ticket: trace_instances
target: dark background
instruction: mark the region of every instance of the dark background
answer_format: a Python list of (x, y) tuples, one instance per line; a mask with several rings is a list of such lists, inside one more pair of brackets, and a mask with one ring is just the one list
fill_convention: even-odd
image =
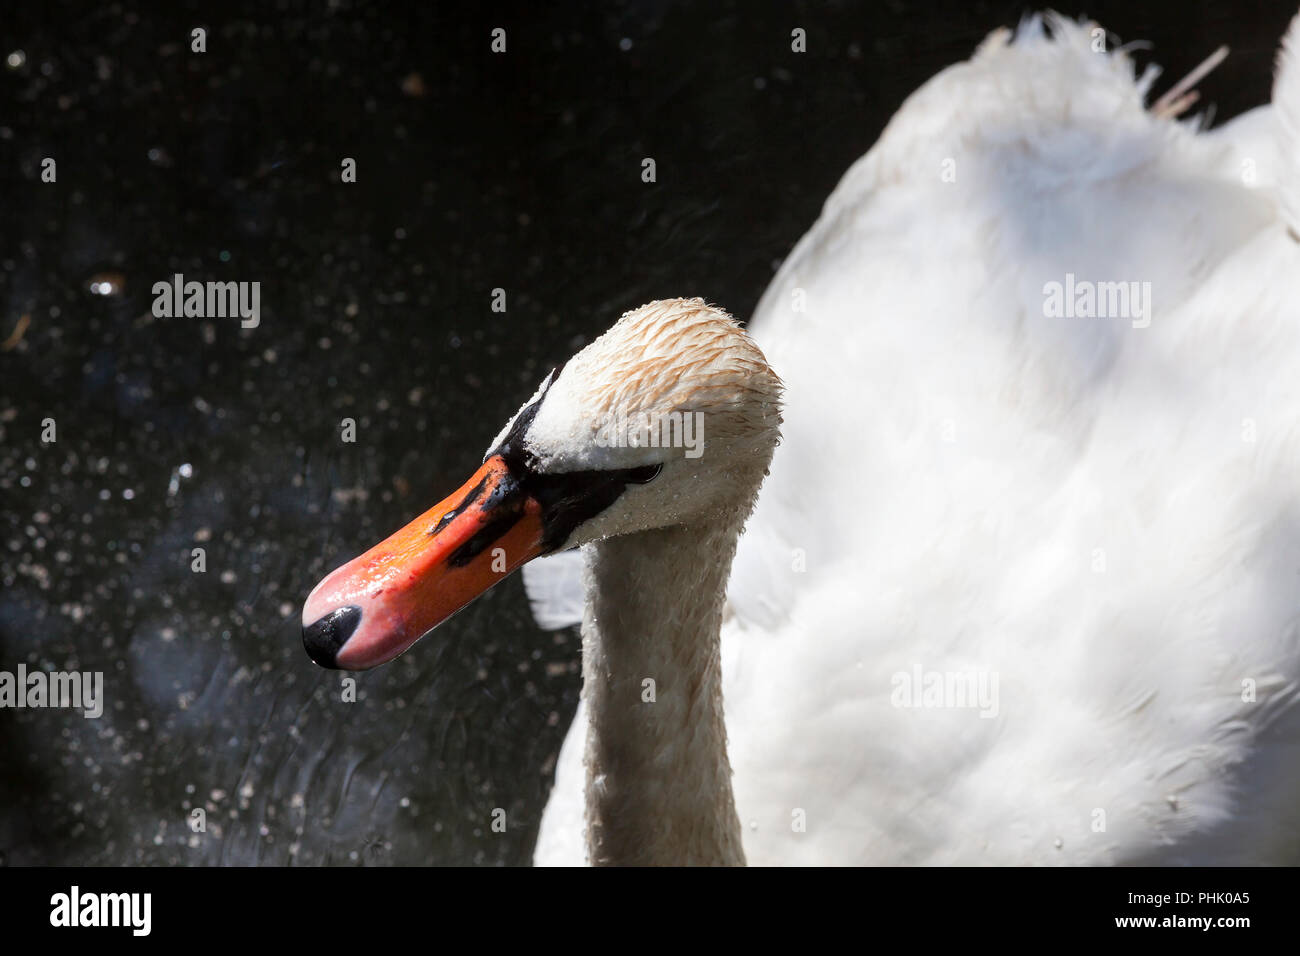
[[(491, 439), (548, 370), (630, 308), (659, 297), (700, 295), (747, 318), (781, 258), (815, 219), (826, 196), (912, 90), (1028, 9), (1020, 3), (631, 3), (602, 4), (362, 5), (261, 4), (240, 15), (225, 4), (16, 4), (0, 22), (0, 341), (28, 321), (0, 362), (0, 668), (103, 670), (108, 707), (99, 721), (64, 710), (0, 711), (0, 857), (9, 864), (526, 863), (579, 688), (577, 636), (533, 627), (517, 575), (390, 666), (358, 676), (359, 702), (340, 702), (340, 674), (316, 669), (300, 649), (300, 602), (322, 574), (420, 513), (468, 477)], [(1223, 42), (1234, 54), (1199, 87), (1218, 122), (1268, 100), (1275, 51), (1295, 3), (1091, 3), (1085, 10), (1121, 39), (1152, 42), (1136, 59), (1165, 66), (1157, 95)], [(190, 279), (262, 282), (261, 327), (244, 330), (237, 319), (153, 319), (151, 285), (178, 272)], [(339, 184), (341, 158), (357, 159), (358, 183)], [(189, 30), (207, 27), (207, 53), (190, 53)], [(189, 832), (191, 808), (206, 808), (207, 833)], [(56, 158), (58, 183), (40, 183), (40, 161)], [(790, 52), (792, 28), (807, 29), (808, 53)], [(506, 28), (508, 53), (492, 54), (489, 32)], [(641, 182), (641, 158), (656, 158), (658, 183)], [(40, 443), (43, 418), (57, 420), (58, 443)], [(342, 418), (357, 420), (356, 444), (339, 441)], [(206, 548), (207, 573), (191, 572), (191, 548)], [(489, 310), (494, 287), (507, 290), (507, 313)], [(507, 832), (491, 832), (494, 807), (507, 810)]]

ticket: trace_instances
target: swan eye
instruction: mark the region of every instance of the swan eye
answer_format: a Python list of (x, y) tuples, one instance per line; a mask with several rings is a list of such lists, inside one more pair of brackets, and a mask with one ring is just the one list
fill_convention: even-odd
[(629, 484), (647, 484), (653, 481), (659, 475), (662, 470), (662, 463), (628, 470), (626, 473), (625, 481)]

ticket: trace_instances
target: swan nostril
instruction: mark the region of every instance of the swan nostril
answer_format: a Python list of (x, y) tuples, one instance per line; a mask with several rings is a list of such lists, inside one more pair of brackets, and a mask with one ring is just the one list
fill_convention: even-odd
[(304, 627), (302, 632), (304, 649), (313, 662), (320, 666), (331, 669), (339, 669), (336, 662), (337, 654), (355, 631), (361, 619), (362, 611), (359, 606), (349, 605), (337, 609), (321, 618), (312, 624)]
[(625, 472), (626, 483), (647, 484), (655, 480), (661, 472), (663, 467), (662, 463), (657, 463), (652, 465), (631, 469)]

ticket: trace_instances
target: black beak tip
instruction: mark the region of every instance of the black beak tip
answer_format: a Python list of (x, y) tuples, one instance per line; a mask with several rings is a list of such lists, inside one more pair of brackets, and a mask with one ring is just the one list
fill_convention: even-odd
[(349, 605), (334, 610), (310, 625), (304, 626), (302, 632), (303, 644), (307, 654), (314, 663), (327, 669), (340, 669), (336, 662), (337, 654), (355, 631), (361, 619), (362, 611), (359, 606)]

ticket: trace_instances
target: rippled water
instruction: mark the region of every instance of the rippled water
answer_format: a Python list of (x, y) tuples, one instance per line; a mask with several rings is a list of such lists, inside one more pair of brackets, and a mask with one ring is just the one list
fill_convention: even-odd
[[(630, 308), (657, 297), (700, 294), (744, 317), (837, 180), (911, 90), (1020, 12), (1019, 3), (951, 4), (942, 16), (887, 6), (721, 4), (709, 12), (658, 1), (512, 16), (350, 9), (306, 20), (269, 13), (255, 22), (175, 10), (44, 8), (9, 12), (0, 60), (0, 152), (5, 228), (0, 231), (0, 668), (103, 671), (107, 709), (97, 721), (66, 710), (0, 710), (0, 850), (6, 863), (520, 863), (528, 861), (554, 761), (579, 693), (577, 635), (541, 633), (530, 623), (519, 579), (510, 579), (392, 665), (357, 677), (358, 701), (343, 702), (340, 674), (316, 669), (300, 649), (299, 605), (318, 578), (456, 488), (543, 373)], [(1088, 9), (1125, 38), (1152, 38), (1169, 74), (1182, 74), (1221, 41), (1239, 51), (1202, 89), (1224, 117), (1265, 99), (1286, 7), (1094, 4)], [(153, 318), (151, 285), (179, 272), (192, 279), (261, 282), (262, 320)], [(208, 26), (207, 53), (190, 53), (189, 29)], [(507, 27), (507, 55), (489, 53), (490, 29)], [(809, 53), (790, 53), (793, 26), (809, 30)], [(338, 182), (343, 157), (357, 159), (358, 183)], [(57, 183), (40, 182), (43, 158), (57, 159)], [(639, 180), (645, 156), (656, 158), (658, 183)], [(340, 441), (342, 419), (356, 419), (357, 442)], [(506, 289), (507, 313), (489, 310), (496, 287)], [(206, 811), (206, 832), (189, 829), (194, 808)], [(492, 832), (493, 809), (506, 810), (506, 833)], [(192, 571), (193, 548), (205, 549), (206, 572)], [(44, 420), (54, 419), (57, 441), (42, 442)]]

